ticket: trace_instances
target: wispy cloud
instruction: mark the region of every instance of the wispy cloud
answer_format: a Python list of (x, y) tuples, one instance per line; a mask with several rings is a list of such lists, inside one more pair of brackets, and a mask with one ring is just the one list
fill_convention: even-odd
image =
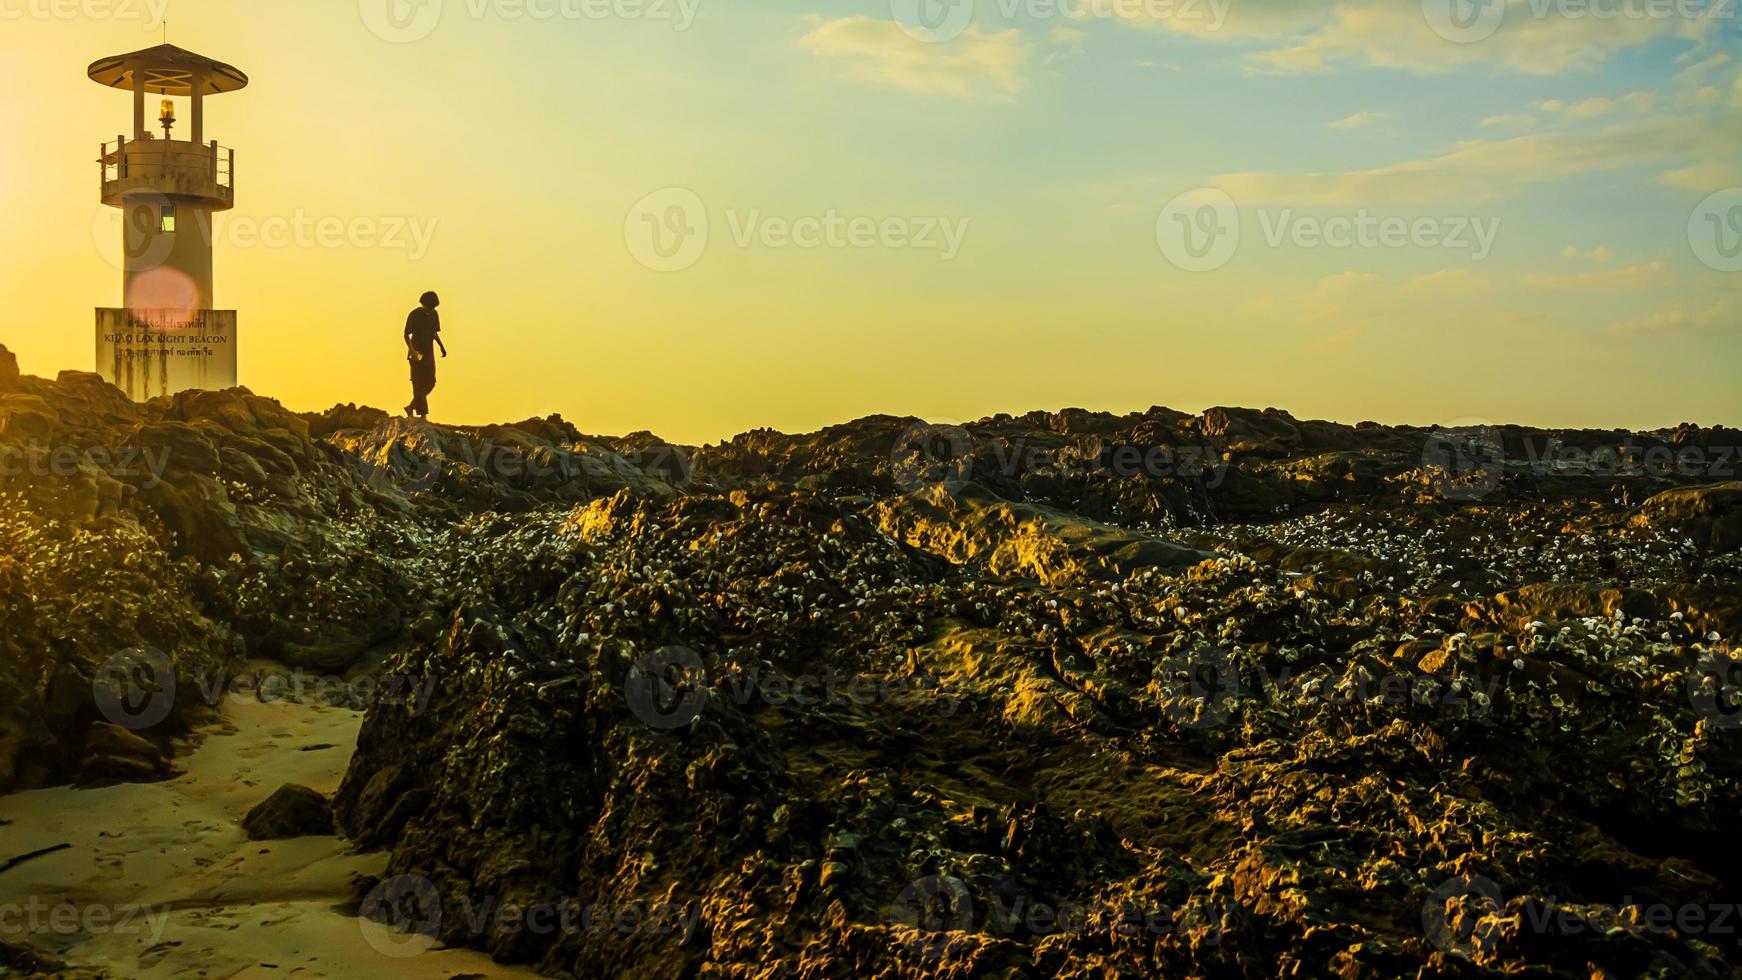
[(1719, 301), (1708, 309), (1691, 311), (1679, 308), (1664, 311), (1644, 317), (1614, 324), (1606, 331), (1613, 336), (1635, 338), (1659, 337), (1705, 331), (1722, 324), (1727, 324), (1733, 319), (1726, 301)]
[(1498, 128), (1519, 129), (1534, 128), (1540, 120), (1536, 115), (1525, 113), (1503, 113), (1486, 117), (1479, 123), (1482, 128)]
[(1421, 74), (1440, 74), (1463, 68), (1486, 68), (1532, 75), (1556, 75), (1599, 67), (1616, 54), (1668, 36), (1702, 38), (1723, 23), (1710, 16), (1597, 16), (1596, 4), (1582, 9), (1584, 15), (1551, 7), (1548, 16), (1539, 14), (1540, 4), (1511, 0), (1492, 34), (1475, 43), (1461, 43), (1435, 32), (1420, 3), (1395, 0), (1242, 0), (1231, 5), (1224, 18), (1181, 16), (1184, 4), (1146, 11), (1152, 5), (1132, 4), (1121, 19), (1128, 24), (1215, 40), (1259, 44), (1259, 49), (1247, 55), (1247, 63), (1256, 70), (1280, 72), (1323, 72), (1345, 67), (1385, 67)]
[(1637, 91), (1618, 97), (1594, 97), (1568, 102), (1560, 100), (1549, 100), (1540, 104), (1540, 109), (1545, 112), (1559, 114), (1570, 120), (1586, 120), (1599, 118), (1617, 113), (1648, 113), (1656, 106), (1657, 94), (1651, 91)]
[(1371, 125), (1382, 120), (1387, 117), (1387, 113), (1375, 111), (1359, 111), (1343, 118), (1325, 123), (1326, 128), (1336, 130), (1352, 130)]
[(971, 27), (948, 43), (926, 43), (910, 37), (894, 21), (855, 16), (825, 22), (807, 34), (798, 43), (819, 56), (841, 64), (850, 78), (913, 92), (962, 97), (1015, 94), (1025, 86), (1022, 70), (1030, 59), (1030, 49), (1015, 29), (989, 35)]
[(1298, 174), (1238, 173), (1216, 176), (1212, 182), (1244, 205), (1271, 203), (1335, 206), (1433, 203), (1446, 201), (1479, 202), (1502, 198), (1527, 185), (1556, 181), (1579, 174), (1742, 157), (1742, 125), (1715, 125), (1713, 119), (1689, 116), (1654, 115), (1628, 119), (1602, 128), (1534, 133), (1503, 140), (1469, 139), (1440, 155), (1363, 170)]
[(1710, 161), (1664, 172), (1658, 175), (1657, 182), (1666, 186), (1702, 194), (1708, 194), (1727, 187), (1742, 186), (1742, 162), (1729, 160), (1725, 161)]
[(1521, 277), (1520, 282), (1529, 288), (1541, 290), (1573, 290), (1582, 292), (1601, 291), (1619, 291), (1643, 289), (1661, 284), (1668, 272), (1662, 262), (1655, 262), (1639, 264), (1609, 269), (1602, 269), (1570, 274), (1532, 274)]

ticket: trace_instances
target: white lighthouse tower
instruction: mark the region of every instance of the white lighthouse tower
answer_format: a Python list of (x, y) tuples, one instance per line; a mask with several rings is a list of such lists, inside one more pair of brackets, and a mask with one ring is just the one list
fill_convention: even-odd
[[(167, 44), (100, 60), (89, 66), (89, 77), (103, 86), (131, 91), (133, 103), (132, 132), (100, 147), (100, 200), (123, 213), (123, 307), (96, 310), (97, 372), (137, 401), (184, 390), (233, 388), (237, 382), (236, 312), (213, 309), (213, 214), (234, 207), (235, 152), (204, 139), (204, 98), (245, 88), (247, 76), (231, 66)], [(176, 97), (187, 100), (186, 138), (177, 138)], [(148, 104), (157, 117), (148, 121)]]

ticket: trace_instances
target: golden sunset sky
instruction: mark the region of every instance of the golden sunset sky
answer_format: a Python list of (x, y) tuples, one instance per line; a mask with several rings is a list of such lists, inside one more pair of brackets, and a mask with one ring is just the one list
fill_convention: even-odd
[(242, 383), (302, 411), (355, 401), (395, 410), (408, 396), (400, 326), (423, 289), (440, 290), (450, 351), (432, 402), (438, 422), (488, 422), (557, 412), (591, 433), (650, 429), (676, 441), (713, 441), (759, 425), (797, 432), (879, 411), (955, 422), (1001, 411), (1279, 406), (1305, 417), (1423, 423), (1471, 419), (1634, 428), (1742, 420), (1742, 41), (1735, 4), (1649, 17), (1639, 1), (1613, 0), (1602, 18), (1544, 0), (1463, 9), (1475, 20), (1435, 18), (1438, 0), (980, 0), (796, 4), (741, 0), (0, 0), (0, 270), (0, 337), (30, 374), (93, 369), (92, 308), (120, 303), (119, 216), (97, 203), (97, 146), (128, 128), (129, 98), (85, 79), (94, 59), (169, 41), (248, 72), (249, 88), (208, 101), (207, 135), (237, 150), (237, 206), (218, 227), (217, 306), (240, 310)]

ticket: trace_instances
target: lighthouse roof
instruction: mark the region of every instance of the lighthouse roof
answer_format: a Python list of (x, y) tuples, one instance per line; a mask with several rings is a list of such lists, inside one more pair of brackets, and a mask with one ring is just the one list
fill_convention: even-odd
[(92, 80), (109, 87), (131, 90), (136, 72), (144, 80), (146, 91), (167, 95), (187, 96), (193, 94), (192, 81), (196, 73), (202, 77), (202, 92), (207, 95), (235, 91), (247, 86), (248, 76), (234, 67), (169, 44), (97, 60), (88, 68), (88, 75)]

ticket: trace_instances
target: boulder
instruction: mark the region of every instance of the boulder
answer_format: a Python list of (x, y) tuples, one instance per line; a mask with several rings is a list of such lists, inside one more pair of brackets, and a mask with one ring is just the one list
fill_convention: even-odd
[(327, 836), (333, 834), (333, 817), (331, 805), (324, 795), (308, 787), (295, 784), (285, 784), (265, 800), (249, 811), (241, 824), (250, 840), (276, 840), (310, 836)]
[(164, 779), (173, 774), (169, 763), (155, 744), (134, 732), (120, 726), (104, 722), (94, 722), (86, 734), (84, 757), (80, 765), (79, 782), (85, 785), (94, 785), (124, 782), (146, 782)]
[(1742, 482), (1725, 483), (1666, 491), (1646, 500), (1633, 520), (1634, 525), (1689, 537), (1701, 548), (1713, 551), (1728, 551), (1742, 548)]
[(1284, 456), (1302, 446), (1302, 435), (1298, 424), (1288, 413), (1269, 408), (1261, 412), (1250, 409), (1217, 407), (1207, 410), (1195, 424), (1205, 437), (1229, 452), (1267, 456)]
[(1155, 568), (1167, 574), (1178, 574), (1213, 555), (1043, 505), (1003, 501), (972, 482), (953, 494), (940, 485), (919, 493), (882, 502), (873, 509), (879, 524), (892, 536), (916, 548), (956, 563), (981, 565), (1000, 578), (1031, 578), (1046, 584), (1120, 579), (1140, 569)]

